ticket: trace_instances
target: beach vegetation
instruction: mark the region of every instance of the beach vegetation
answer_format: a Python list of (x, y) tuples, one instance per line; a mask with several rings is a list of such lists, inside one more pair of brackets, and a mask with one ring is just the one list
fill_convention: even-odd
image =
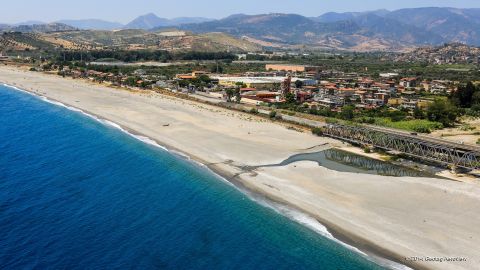
[(323, 129), (319, 127), (314, 127), (316, 128), (312, 128), (311, 133), (312, 131), (312, 134), (319, 136), (323, 136)]
[(276, 115), (277, 117), (277, 112), (275, 111), (270, 111), (269, 116), (269, 118), (274, 119), (275, 119)]

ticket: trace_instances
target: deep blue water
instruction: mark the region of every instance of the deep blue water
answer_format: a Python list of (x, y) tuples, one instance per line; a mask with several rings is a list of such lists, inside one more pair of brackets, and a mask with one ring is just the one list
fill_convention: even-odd
[(0, 86), (0, 269), (380, 269), (380, 267), (342, 245), (319, 234), (249, 199), (246, 195), (201, 167), (168, 152), (142, 142), (112, 127), (106, 126), (84, 115), (45, 102), (28, 94)]

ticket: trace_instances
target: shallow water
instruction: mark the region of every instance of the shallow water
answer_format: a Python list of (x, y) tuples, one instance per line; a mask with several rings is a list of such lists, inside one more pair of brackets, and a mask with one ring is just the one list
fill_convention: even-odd
[(378, 160), (358, 155), (337, 149), (330, 149), (312, 153), (300, 154), (295, 155), (285, 160), (278, 164), (273, 164), (258, 166), (259, 167), (269, 167), (284, 166), (301, 161), (312, 161), (316, 162), (320, 165), (329, 169), (343, 172), (347, 172), (391, 176), (401, 177), (405, 176), (416, 177), (436, 177), (435, 175), (401, 166)]
[[(331, 239), (327, 232), (321, 235), (322, 226), (310, 218), (290, 210), (266, 207), (266, 202), (257, 203), (236, 188), (205, 169), (153, 145), (144, 143), (112, 126), (105, 125), (86, 116), (42, 101), (30, 95), (0, 85), (0, 269), (263, 269), (383, 269), (362, 255)], [(293, 221), (283, 215), (296, 219), (299, 223)], [(298, 223), (310, 226), (313, 230)]]

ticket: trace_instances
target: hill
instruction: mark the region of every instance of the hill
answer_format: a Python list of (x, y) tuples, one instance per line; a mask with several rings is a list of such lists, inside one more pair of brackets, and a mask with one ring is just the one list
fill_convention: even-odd
[(210, 33), (198, 35), (181, 31), (165, 31), (151, 32), (143, 30), (134, 30), (103, 31), (105, 30), (81, 30), (43, 33), (35, 32), (6, 32), (0, 35), (0, 51), (47, 50), (51, 50), (57, 48), (61, 48), (69, 50), (100, 50), (104, 49), (135, 50), (160, 50), (175, 51), (179, 50), (212, 52), (229, 51), (234, 52), (257, 51), (261, 50), (260, 46), (246, 40), (238, 39), (223, 33)]
[(474, 45), (480, 45), (480, 9), (465, 9), (443, 8), (418, 8), (414, 9), (403, 9), (391, 12), (386, 16), (405, 24), (413, 25), (442, 37), (444, 42), (459, 42)]
[(0, 29), (2, 31), (18, 32), (29, 33), (46, 33), (50, 32), (69, 31), (76, 30), (77, 28), (61, 23), (49, 23), (47, 24), (43, 24), (21, 25), (14, 26), (10, 25), (4, 25), (4, 27)]
[(430, 46), (426, 47), (418, 48), (410, 52), (395, 56), (394, 61), (409, 61), (407, 62), (416, 61), (425, 62), (431, 64), (480, 64), (480, 48), (476, 47), (473, 47), (458, 43), (453, 43), (451, 44), (445, 44), (441, 46)]

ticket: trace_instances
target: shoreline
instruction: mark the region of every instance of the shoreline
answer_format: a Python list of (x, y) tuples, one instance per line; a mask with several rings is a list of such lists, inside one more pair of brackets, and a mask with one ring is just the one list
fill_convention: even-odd
[[(164, 150), (188, 162), (191, 162), (202, 169), (206, 169), (215, 176), (220, 178), (232, 185), (238, 190), (246, 195), (252, 200), (256, 201), (260, 199), (275, 208), (275, 204), (281, 205), (308, 216), (314, 219), (332, 235), (333, 239), (322, 235), (321, 236), (337, 242), (361, 256), (381, 266), (388, 267), (388, 264), (398, 264), (401, 268), (396, 267), (390, 269), (404, 269), (406, 265), (399, 261), (397, 256), (376, 245), (372, 245), (367, 239), (356, 239), (355, 235), (336, 226), (332, 223), (295, 206), (279, 197), (275, 198), (269, 197), (265, 194), (251, 186), (246, 185), (239, 176), (232, 175), (231, 173), (213, 164), (207, 164), (201, 159), (183, 152), (180, 150), (155, 140), (137, 131), (121, 125), (94, 113), (80, 109), (70, 104), (66, 104), (62, 102), (15, 86), (0, 82), (6, 86), (34, 96), (50, 104), (63, 107), (68, 110), (79, 113), (94, 120), (99, 122), (103, 125), (115, 128), (120, 131), (142, 142)], [(292, 221), (300, 224), (315, 232), (315, 230), (305, 224), (301, 224), (296, 220), (287, 216), (276, 208), (276, 212), (288, 218)], [(154, 144), (143, 140), (139, 136), (151, 140)], [(416, 268), (419, 269), (429, 269), (427, 268)]]
[(160, 146), (165, 146), (169, 150), (180, 153), (183, 157), (183, 153), (187, 153), (186, 157), (188, 157), (194, 161), (204, 165), (214, 173), (232, 183), (239, 189), (243, 191), (251, 192), (276, 203), (282, 204), (309, 215), (317, 220), (329, 230), (333, 236), (339, 240), (348, 244), (353, 243), (353, 247), (359, 247), (363, 250), (374, 255), (378, 254), (386, 258), (404, 265), (409, 265), (419, 269), (429, 269), (434, 268), (417, 263), (407, 263), (400, 258), (406, 258), (399, 253), (394, 252), (390, 249), (382, 247), (370, 239), (357, 234), (350, 230), (348, 230), (316, 212), (306, 207), (301, 207), (297, 204), (293, 203), (286, 198), (272, 193), (260, 188), (251, 181), (245, 180), (250, 177), (235, 176), (235, 171), (232, 172), (232, 167), (222, 163), (213, 163), (199, 157), (192, 153), (186, 152), (164, 141), (153, 138), (147, 134), (141, 132), (137, 129), (125, 126), (125, 125), (107, 117), (76, 106), (66, 102), (58, 100), (47, 95), (43, 95), (36, 93), (16, 84), (13, 87), (25, 89), (21, 90), (40, 97), (44, 97), (53, 101), (61, 103), (69, 107), (78, 109), (86, 113), (107, 121), (117, 124), (126, 131), (131, 134), (145, 137), (154, 141)]

